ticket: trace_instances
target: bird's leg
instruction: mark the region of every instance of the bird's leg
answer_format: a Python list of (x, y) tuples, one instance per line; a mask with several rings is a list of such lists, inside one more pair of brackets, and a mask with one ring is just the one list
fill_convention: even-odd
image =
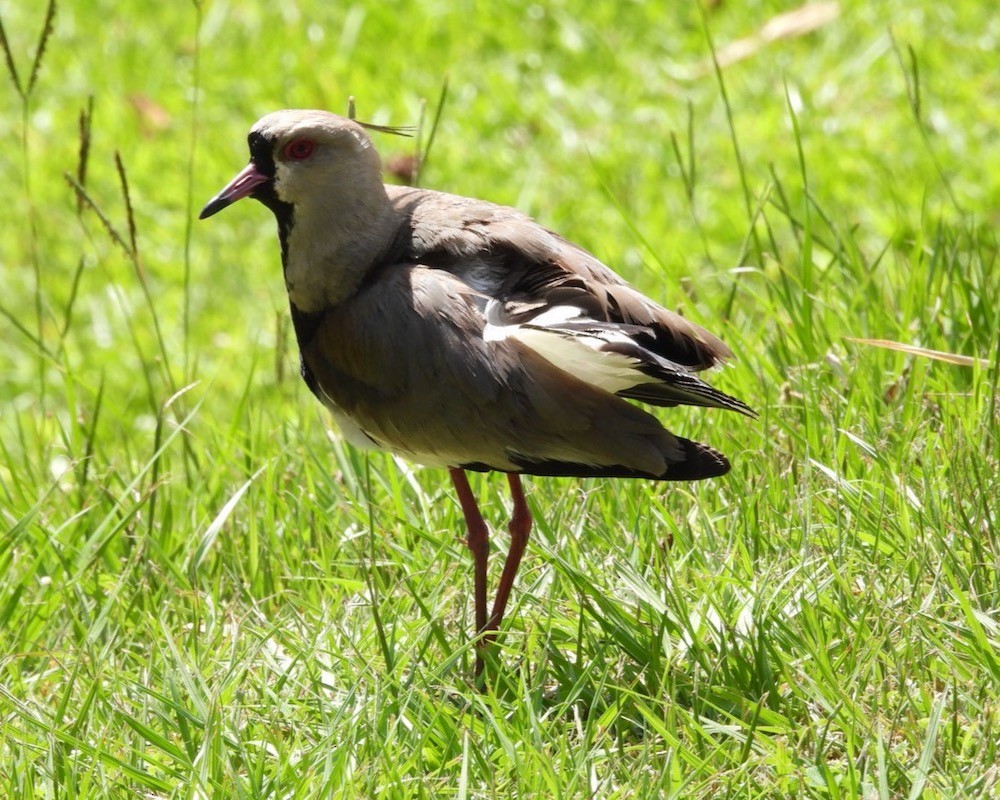
[[(474, 562), (474, 593), (476, 634), (481, 634), (486, 630), (488, 621), (487, 612), (487, 569), (489, 549), (489, 534), (464, 471), (459, 468), (450, 468), (449, 473), (456, 490), (466, 523), (468, 534), (466, 544), (472, 554)], [(484, 664), (481, 649), (488, 643), (481, 639), (476, 642), (477, 649), (475, 675), (479, 676), (482, 672)]]
[(532, 518), (525, 499), (519, 474), (509, 472), (507, 476), (513, 503), (512, 515), (508, 528), (511, 540), (509, 549), (502, 572), (492, 612), (487, 625), (488, 633), (485, 639), (489, 642), (493, 641), (503, 617), (519, 565), (527, 545), (532, 522)]

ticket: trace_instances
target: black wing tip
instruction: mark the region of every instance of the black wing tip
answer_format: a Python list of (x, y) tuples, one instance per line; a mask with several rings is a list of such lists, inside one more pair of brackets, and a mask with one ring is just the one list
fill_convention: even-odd
[(703, 384), (703, 391), (697, 393), (689, 391), (684, 392), (682, 387), (664, 382), (640, 384), (615, 393), (620, 397), (660, 407), (691, 406), (706, 408), (717, 408), (736, 412), (752, 419), (758, 419), (759, 415), (753, 408), (737, 398)]
[(725, 395), (727, 402), (720, 407), (728, 410), (735, 411), (753, 420), (759, 419), (759, 414), (750, 406), (741, 400), (729, 395)]

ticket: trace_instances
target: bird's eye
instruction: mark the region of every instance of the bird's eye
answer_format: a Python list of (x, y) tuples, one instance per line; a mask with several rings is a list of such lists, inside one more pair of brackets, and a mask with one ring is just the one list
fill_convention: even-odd
[(283, 151), (283, 155), (288, 159), (301, 161), (309, 158), (314, 151), (315, 145), (313, 141), (306, 139), (299, 139), (291, 142), (284, 147)]

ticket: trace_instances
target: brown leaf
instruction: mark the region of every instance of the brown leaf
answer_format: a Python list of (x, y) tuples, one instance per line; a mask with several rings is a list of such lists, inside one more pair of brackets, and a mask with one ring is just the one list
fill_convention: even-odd
[(990, 361), (980, 358), (944, 352), (883, 339), (866, 339), (845, 337), (846, 341), (887, 349), (936, 360), (960, 366), (979, 366), (984, 369), (990, 369), (993, 365)]
[(147, 96), (139, 93), (133, 93), (128, 96), (128, 100), (139, 117), (141, 129), (144, 135), (149, 136), (168, 128), (171, 122), (170, 113), (162, 106)]
[[(815, 2), (804, 5), (794, 10), (780, 14), (770, 19), (756, 33), (725, 45), (716, 52), (716, 58), (720, 67), (724, 67), (745, 59), (753, 55), (767, 45), (783, 39), (801, 37), (834, 20), (841, 13), (838, 2)], [(712, 64), (710, 59), (700, 65), (698, 72), (703, 73), (711, 71)]]
[(385, 170), (406, 185), (413, 185), (416, 167), (416, 159), (413, 155), (405, 154), (395, 154), (388, 158), (385, 164)]

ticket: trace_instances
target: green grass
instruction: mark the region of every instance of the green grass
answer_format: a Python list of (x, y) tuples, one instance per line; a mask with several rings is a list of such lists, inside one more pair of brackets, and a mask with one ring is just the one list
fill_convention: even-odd
[[(18, 83), (7, 71), (0, 106), (7, 146), (0, 151), (0, 279), (0, 756), (0, 795), (13, 798), (642, 797), (971, 798), (1000, 792), (1000, 320), (997, 20), (988, 3), (842, 2), (839, 16), (809, 35), (774, 42), (715, 74), (708, 35), (718, 52), (794, 6), (776, 2), (698, 4), (596, 3), (259, 4), (254, 8), (219, 0), (203, 5), (88, 2), (60, 8), (36, 72), (31, 69), (46, 10), (21, 2), (0, 8)], [(725, 479), (694, 485), (530, 479), (529, 498), (537, 523), (496, 656), (494, 689), (481, 695), (470, 686), (471, 567), (447, 476), (351, 451), (298, 379), (272, 223), (263, 207), (243, 203), (206, 224), (192, 222), (199, 207), (245, 162), (245, 131), (260, 114), (288, 105), (343, 109), (354, 94), (361, 119), (413, 125), (426, 97), (432, 108), (447, 74), (450, 88), (423, 185), (517, 205), (596, 253), (646, 292), (720, 333), (739, 355), (713, 382), (759, 409), (760, 421), (698, 410), (663, 413), (672, 428), (727, 451), (735, 467)], [(494, 476), (474, 482), (502, 549), (506, 482)], [(979, 359), (969, 367), (849, 341), (877, 338)], [(91, 103), (86, 174), (81, 177), (79, 118)], [(380, 135), (383, 154), (406, 152), (413, 143)], [(65, 174), (86, 187), (83, 203)]]

